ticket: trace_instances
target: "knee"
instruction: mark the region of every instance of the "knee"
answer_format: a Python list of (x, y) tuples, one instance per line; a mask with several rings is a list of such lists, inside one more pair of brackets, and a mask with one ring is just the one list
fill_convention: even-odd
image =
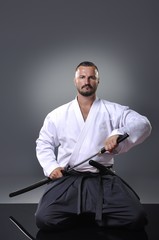
[(133, 230), (140, 230), (144, 228), (147, 223), (147, 219), (146, 214), (143, 210), (144, 209), (140, 209), (136, 210), (132, 210), (125, 214), (124, 212), (123, 217), (120, 213), (120, 215), (111, 215), (103, 214), (102, 219), (101, 221), (96, 221), (97, 225), (101, 226), (102, 227), (122, 227)]
[(44, 230), (51, 230), (57, 228), (56, 225), (57, 227), (57, 222), (56, 224), (55, 219), (53, 213), (52, 215), (45, 210), (47, 209), (43, 210), (45, 209), (38, 209), (35, 214), (35, 219), (36, 225), (39, 229)]
[(42, 230), (47, 230), (48, 229), (49, 221), (47, 220), (49, 220), (46, 215), (47, 214), (42, 213), (44, 212), (38, 211), (35, 213), (35, 221), (38, 228)]
[(132, 218), (130, 222), (130, 228), (133, 229), (143, 229), (147, 223), (148, 222), (146, 214), (144, 210), (141, 210), (132, 215)]
[(76, 225), (77, 217), (69, 214), (67, 217), (67, 215), (63, 213), (64, 214), (54, 212), (54, 214), (51, 214), (45, 211), (37, 211), (35, 214), (35, 218), (37, 227), (42, 230), (54, 230), (67, 229)]

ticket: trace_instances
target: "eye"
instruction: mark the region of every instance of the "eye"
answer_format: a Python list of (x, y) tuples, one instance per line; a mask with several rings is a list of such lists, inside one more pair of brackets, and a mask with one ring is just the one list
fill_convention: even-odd
[(79, 77), (80, 79), (84, 79), (86, 77), (84, 75), (80, 75)]
[(95, 80), (97, 79), (96, 76), (90, 76), (90, 79)]

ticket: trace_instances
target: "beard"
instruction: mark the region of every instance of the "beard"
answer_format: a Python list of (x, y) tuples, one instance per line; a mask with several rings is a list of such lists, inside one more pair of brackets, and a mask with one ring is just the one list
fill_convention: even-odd
[[(79, 93), (83, 96), (87, 97), (91, 96), (96, 92), (96, 88), (94, 88), (90, 85), (88, 84), (84, 86), (80, 89), (77, 89)], [(89, 87), (89, 89), (85, 90), (85, 88), (86, 88)]]

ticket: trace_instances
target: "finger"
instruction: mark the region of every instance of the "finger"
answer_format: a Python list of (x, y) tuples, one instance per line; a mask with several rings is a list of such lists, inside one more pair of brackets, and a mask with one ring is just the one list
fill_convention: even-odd
[(55, 171), (51, 173), (49, 177), (52, 179), (58, 178), (57, 177), (57, 172)]
[(115, 149), (115, 148), (117, 145), (114, 141), (113, 142), (107, 143), (105, 149), (106, 147), (106, 150), (110, 152), (114, 149)]

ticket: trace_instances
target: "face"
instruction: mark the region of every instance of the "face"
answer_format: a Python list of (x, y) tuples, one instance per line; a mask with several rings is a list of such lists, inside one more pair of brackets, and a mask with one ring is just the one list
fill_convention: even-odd
[(79, 94), (81, 94), (83, 96), (92, 96), (96, 92), (98, 85), (99, 81), (99, 77), (98, 72), (95, 68), (96, 67), (88, 66), (80, 66), (77, 70), (75, 74), (75, 80), (74, 78), (75, 85)]

